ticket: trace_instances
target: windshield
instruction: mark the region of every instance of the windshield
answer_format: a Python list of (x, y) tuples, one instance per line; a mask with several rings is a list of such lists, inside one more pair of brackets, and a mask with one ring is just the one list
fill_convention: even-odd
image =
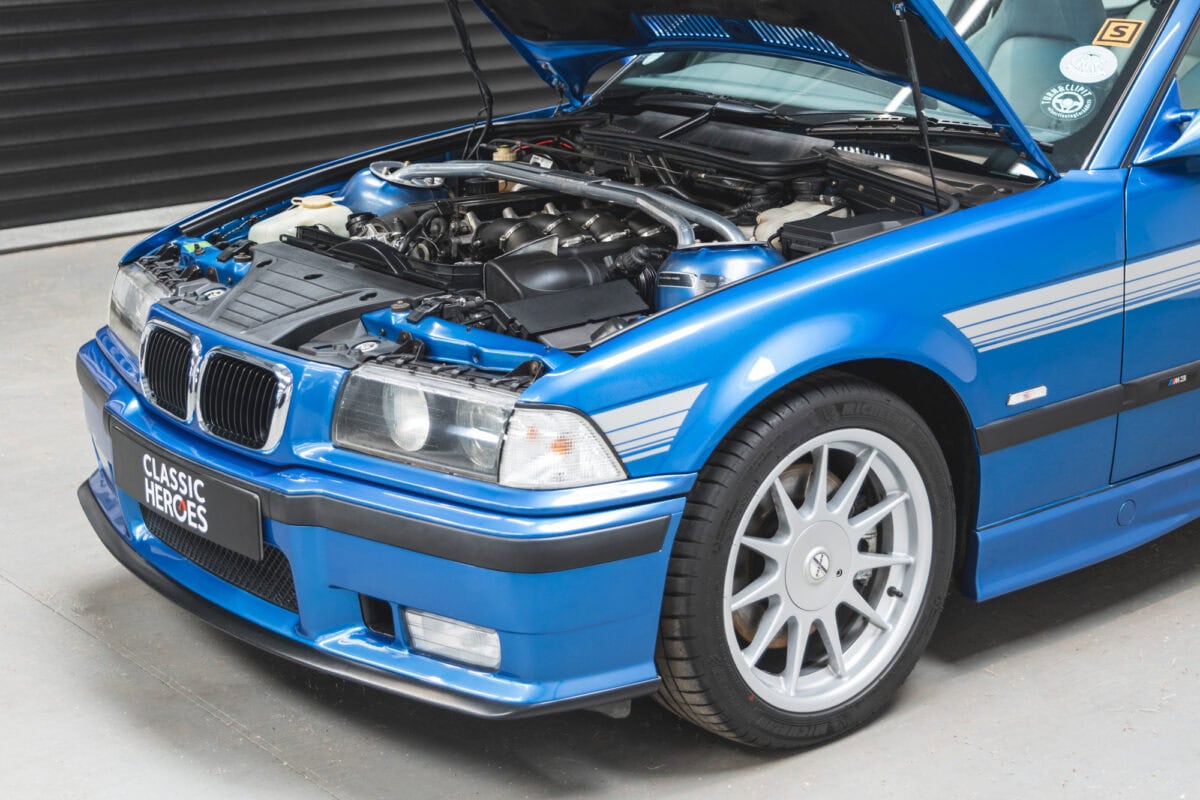
[[(1047, 145), (1048, 156), (1060, 172), (1078, 168), (1084, 163), (1171, 5), (1160, 0), (996, 0), (937, 0), (942, 8), (1036, 140)], [(798, 59), (742, 52), (686, 51), (647, 54), (636, 59), (605, 90), (605, 95), (667, 90), (742, 100), (792, 117), (814, 112), (853, 115), (912, 115), (915, 111), (909, 89), (863, 73)], [(926, 112), (936, 121), (985, 125), (989, 123), (947, 103), (926, 97)]]

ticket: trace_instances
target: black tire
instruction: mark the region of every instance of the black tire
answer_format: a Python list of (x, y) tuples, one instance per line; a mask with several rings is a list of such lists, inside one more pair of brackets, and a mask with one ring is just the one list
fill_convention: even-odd
[[(657, 699), (678, 716), (727, 739), (757, 748), (793, 748), (814, 745), (845, 734), (867, 723), (880, 713), (910, 673), (928, 643), (943, 606), (954, 561), (956, 506), (950, 475), (937, 440), (920, 416), (901, 399), (873, 384), (846, 375), (832, 374), (802, 382), (762, 404), (729, 433), (702, 471), (688, 501), (670, 559), (656, 653), (657, 666), (663, 682)], [(736, 532), (753, 496), (790, 452), (824, 434), (853, 428), (877, 432), (900, 446), (918, 470), (929, 500), (933, 528), (928, 580), (908, 634), (896, 633), (899, 650), (877, 677), (851, 698), (826, 709), (803, 713), (777, 708), (754, 691), (738, 668), (726, 636), (726, 572)]]

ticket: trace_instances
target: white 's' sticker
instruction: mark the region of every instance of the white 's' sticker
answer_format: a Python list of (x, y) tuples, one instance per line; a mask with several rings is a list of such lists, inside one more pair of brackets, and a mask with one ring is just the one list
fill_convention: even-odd
[(1060, 62), (1060, 73), (1069, 80), (1084, 84), (1093, 84), (1102, 82), (1113, 76), (1119, 68), (1118, 58), (1109, 50), (1098, 46), (1090, 45), (1076, 48), (1064, 55)]
[(1055, 86), (1043, 94), (1041, 101), (1041, 109), (1048, 115), (1057, 119), (1070, 121), (1077, 120), (1087, 116), (1094, 110), (1096, 103), (1095, 95), (1090, 88), (1082, 84), (1076, 83), (1063, 83)]

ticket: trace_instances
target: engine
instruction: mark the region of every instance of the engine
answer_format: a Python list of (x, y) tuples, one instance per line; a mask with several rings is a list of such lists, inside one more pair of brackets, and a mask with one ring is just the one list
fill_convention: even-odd
[(339, 190), (310, 195), (228, 224), (195, 242), (178, 242), (144, 261), (160, 275), (172, 275), (179, 309), (250, 337), (308, 352), (362, 333), (356, 320), (365, 310), (385, 306), (404, 312), (413, 324), (430, 317), (579, 353), (640, 319), (782, 263), (917, 220), (928, 206), (924, 200), (838, 168), (831, 143), (788, 132), (748, 129), (718, 130), (715, 123), (663, 139), (680, 120), (649, 112), (633, 118), (488, 142), (477, 159), (420, 162), (378, 161), (352, 176)]

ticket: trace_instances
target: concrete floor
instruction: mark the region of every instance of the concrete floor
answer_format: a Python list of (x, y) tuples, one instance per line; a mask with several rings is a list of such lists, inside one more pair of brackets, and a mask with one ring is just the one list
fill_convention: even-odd
[(1095, 797), (1200, 798), (1200, 527), (1191, 525), (1122, 558), (982, 606), (952, 598), (933, 644), (887, 715), (859, 733), (809, 753), (765, 756), (725, 744), (676, 721), (649, 701), (636, 703), (632, 718), (619, 722), (586, 712), (515, 723), (487, 723), (431, 709), (311, 673), (242, 645), (178, 610), (127, 573), (99, 544), (76, 506), (74, 490), (93, 468), (74, 374), (73, 351), (103, 322), (113, 263), (130, 241), (113, 240), (0, 257), (0, 471), (0, 671), (0, 796), (15, 798), (210, 798), (222, 796), (266, 798), (667, 797)]

